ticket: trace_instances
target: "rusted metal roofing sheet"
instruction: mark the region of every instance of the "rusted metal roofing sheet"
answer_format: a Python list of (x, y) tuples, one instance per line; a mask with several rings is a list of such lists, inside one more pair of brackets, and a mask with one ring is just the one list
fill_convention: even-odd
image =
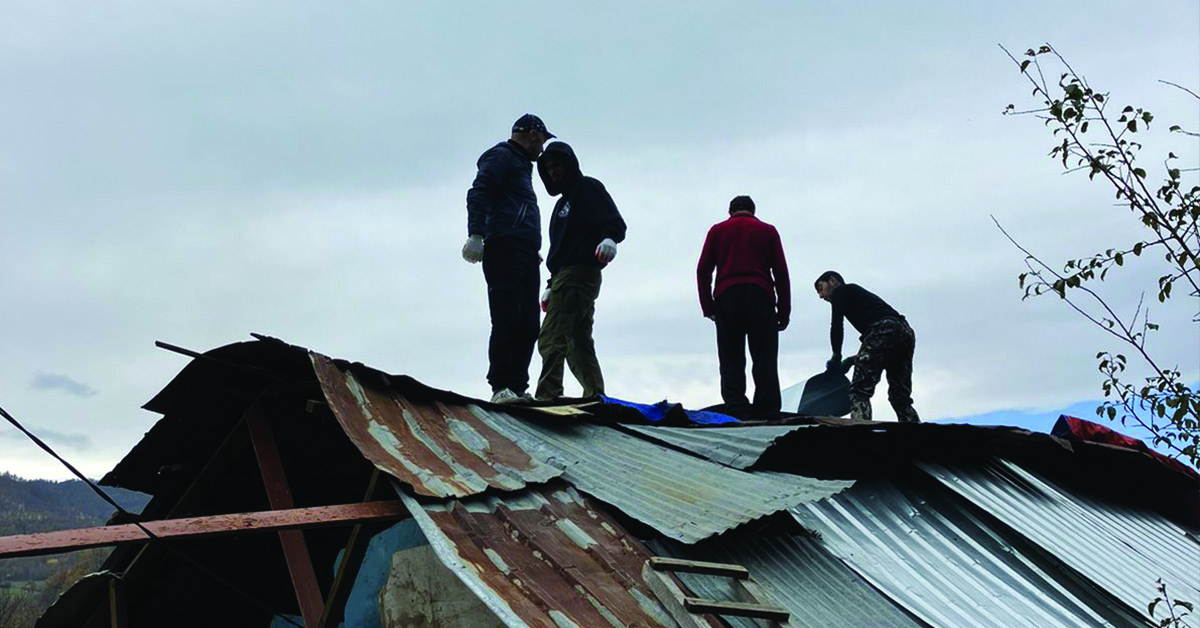
[(851, 485), (852, 481), (822, 480), (787, 474), (757, 475), (733, 469), (666, 448), (611, 427), (578, 422), (538, 422), (518, 420), (504, 413), (490, 412), (472, 404), (471, 411), (533, 455), (564, 468), (562, 477), (579, 489), (615, 507), (673, 539), (690, 543), (718, 534), (754, 519), (803, 503), (823, 499)]
[(688, 428), (645, 426), (628, 426), (647, 437), (694, 453), (710, 460), (738, 469), (745, 469), (751, 466), (780, 438), (790, 433), (808, 426), (800, 425), (784, 426), (737, 426), (714, 428)]
[(1131, 610), (1104, 595), (1072, 571), (1058, 566), (1059, 562), (1044, 556), (1019, 536), (976, 517), (970, 509), (934, 481), (913, 473), (889, 480), (860, 480), (854, 487), (830, 499), (804, 505), (791, 511), (802, 525), (821, 534), (821, 544), (879, 590), (929, 625), (947, 628), (971, 627), (1002, 628), (1021, 626), (1093, 628), (1097, 626), (1144, 626)]
[(649, 554), (646, 548), (587, 498), (559, 481), (513, 494), (491, 495), (424, 505), (406, 495), (401, 496), (441, 561), (509, 628), (672, 627), (676, 625), (640, 577)]
[[(696, 560), (737, 564), (746, 568), (756, 583), (772, 596), (773, 602), (792, 612), (792, 625), (828, 628), (921, 628), (927, 625), (907, 614), (825, 550), (815, 538), (801, 536), (762, 537), (755, 535), (729, 535), (695, 545), (686, 545), (669, 541), (653, 541), (647, 544), (660, 555)], [(677, 576), (700, 597), (721, 600), (733, 600), (733, 591), (727, 578), (682, 573)], [(762, 625), (751, 619), (726, 617), (732, 628), (757, 628)]]
[(460, 405), (449, 405), (435, 400), (414, 402), (388, 388), (361, 381), (353, 372), (340, 369), (327, 357), (313, 353), (310, 358), (331, 408), (349, 438), (376, 467), (413, 487), (418, 494), (437, 497), (465, 497), (491, 488), (509, 491), (521, 489), (530, 483), (542, 482), (562, 474), (560, 469), (528, 454), (519, 446)]
[(1200, 541), (1183, 529), (1147, 508), (1066, 490), (1049, 480), (1006, 460), (995, 459), (969, 467), (924, 463), (921, 467), (949, 487), (989, 512), (1133, 608), (1143, 611), (1156, 596), (1156, 579), (1162, 578), (1172, 596), (1200, 607)]

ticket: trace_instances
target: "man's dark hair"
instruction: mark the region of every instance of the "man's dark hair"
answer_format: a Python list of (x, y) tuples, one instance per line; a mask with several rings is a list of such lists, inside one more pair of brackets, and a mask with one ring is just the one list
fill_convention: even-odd
[(735, 196), (730, 202), (729, 207), (729, 213), (732, 214), (739, 211), (746, 211), (752, 214), (755, 212), (755, 205), (753, 201), (749, 196), (743, 195)]
[(840, 284), (844, 285), (845, 282), (841, 275), (835, 271), (829, 270), (822, 273), (814, 282), (814, 289), (817, 283), (827, 281), (832, 278), (836, 279)]

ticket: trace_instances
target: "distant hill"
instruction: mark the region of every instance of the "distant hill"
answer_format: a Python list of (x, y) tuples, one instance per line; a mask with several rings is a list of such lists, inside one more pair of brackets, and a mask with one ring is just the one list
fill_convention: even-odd
[[(93, 492), (84, 482), (77, 480), (59, 482), (44, 480), (27, 480), (5, 473), (0, 473), (0, 536), (35, 533), (105, 525), (115, 509)], [(17, 582), (42, 582), (55, 571), (78, 561), (84, 553), (78, 552), (66, 556), (0, 559), (0, 587)], [(132, 491), (104, 487), (105, 491), (126, 510), (139, 514), (151, 496)]]
[[(60, 482), (44, 480), (26, 480), (3, 472), (0, 476), (0, 535), (24, 534), (65, 529), (103, 525), (114, 512), (114, 508), (97, 495), (81, 480), (72, 480)], [(106, 493), (125, 509), (138, 514), (149, 500), (150, 496), (128, 490), (103, 487)]]

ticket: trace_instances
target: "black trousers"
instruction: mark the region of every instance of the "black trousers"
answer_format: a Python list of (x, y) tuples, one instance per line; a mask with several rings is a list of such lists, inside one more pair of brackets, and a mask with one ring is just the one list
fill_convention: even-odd
[(488, 299), (491, 321), (491, 331), (488, 348), (489, 368), (487, 379), (494, 392), (506, 388), (519, 395), (527, 391), (529, 383), (529, 367), (539, 332), (540, 318), (539, 291), (541, 284), (537, 243), (516, 238), (491, 238), (485, 241), (483, 262), (483, 269), (488, 289)]
[[(781, 409), (781, 392), (777, 367), (778, 349), (778, 331), (773, 296), (755, 284), (737, 284), (726, 289), (716, 299), (716, 326), (722, 397), (728, 413), (745, 415), (749, 410), (754, 418), (773, 418)], [(746, 350), (748, 344), (755, 390), (752, 409), (746, 394)]]

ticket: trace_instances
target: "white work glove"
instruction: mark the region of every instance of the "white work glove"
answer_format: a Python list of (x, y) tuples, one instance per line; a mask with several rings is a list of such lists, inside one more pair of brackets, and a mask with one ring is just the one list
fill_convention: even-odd
[(484, 253), (484, 241), (482, 236), (476, 235), (470, 235), (462, 249), (462, 256), (465, 261), (473, 264), (482, 261)]
[(617, 252), (617, 244), (610, 238), (606, 238), (600, 243), (596, 249), (595, 254), (597, 258), (601, 263), (605, 264), (609, 263), (615, 259)]
[(541, 311), (545, 314), (548, 310), (548, 305), (550, 298), (550, 288), (546, 288), (540, 299), (540, 303)]

